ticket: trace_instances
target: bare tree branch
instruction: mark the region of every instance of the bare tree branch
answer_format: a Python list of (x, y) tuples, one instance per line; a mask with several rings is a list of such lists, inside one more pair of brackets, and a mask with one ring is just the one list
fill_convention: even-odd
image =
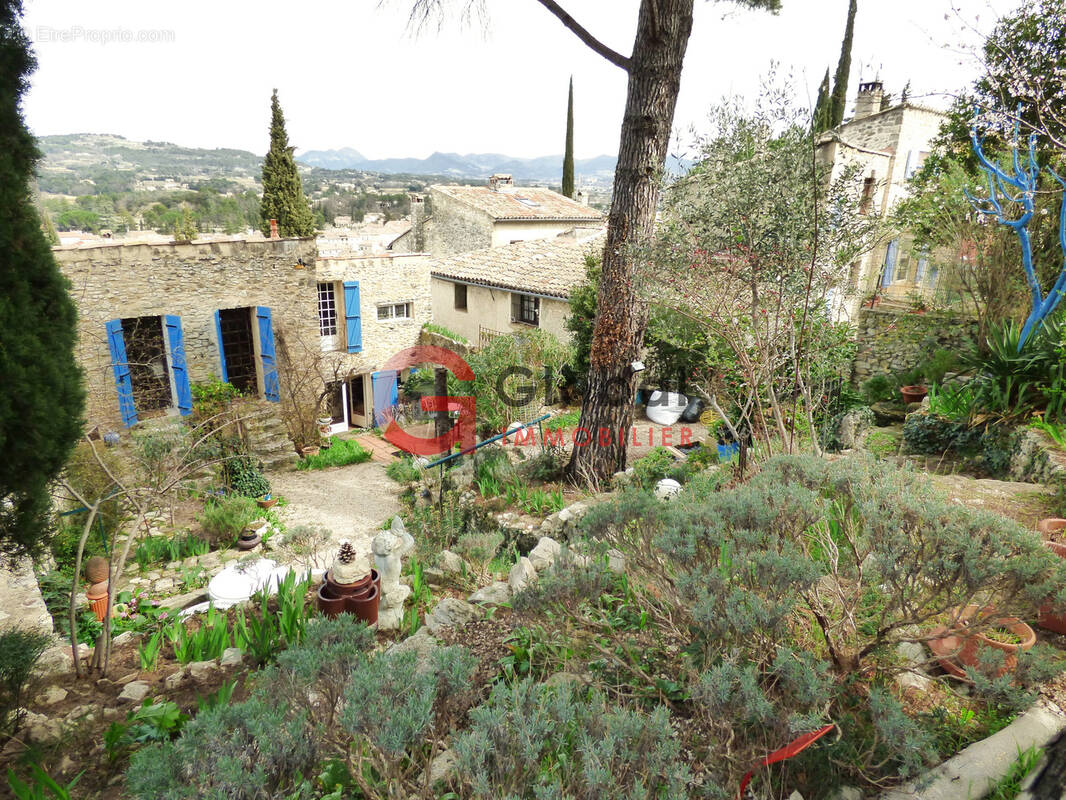
[(628, 72), (631, 66), (631, 59), (618, 53), (605, 45), (593, 36), (587, 29), (582, 26), (557, 3), (553, 0), (536, 0), (555, 16), (588, 47), (611, 63)]

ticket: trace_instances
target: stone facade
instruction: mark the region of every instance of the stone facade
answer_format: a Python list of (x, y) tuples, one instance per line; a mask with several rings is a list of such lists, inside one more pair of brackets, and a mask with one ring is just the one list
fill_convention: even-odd
[[(853, 165), (859, 166), (869, 213), (884, 217), (908, 193), (907, 180), (921, 167), (932, 148), (932, 142), (945, 118), (944, 113), (907, 102), (884, 106), (882, 84), (876, 82), (861, 85), (857, 99), (855, 117), (823, 135), (818, 144), (818, 157), (824, 163), (831, 164), (834, 178)], [(929, 297), (935, 292), (938, 274), (936, 268), (915, 252), (909, 239), (894, 233), (853, 263), (845, 296), (834, 311), (840, 318), (854, 321), (862, 299), (880, 287), (883, 296), (905, 299), (914, 293)], [(895, 262), (891, 269), (885, 269), (889, 260)]]
[[(421, 326), (431, 318), (428, 257), (393, 255), (318, 259), (313, 239), (280, 239), (177, 244), (142, 244), (54, 250), (57, 260), (68, 279), (79, 311), (78, 359), (85, 373), (88, 392), (87, 419), (104, 430), (120, 430), (123, 424), (105, 324), (116, 319), (170, 315), (180, 317), (189, 382), (196, 383), (220, 375), (219, 336), (214, 313), (221, 309), (270, 308), (277, 349), (282, 395), (287, 389), (282, 346), (295, 364), (317, 364), (323, 382), (337, 376), (363, 376), (365, 384), (365, 419), (350, 421), (366, 425), (372, 412), (372, 373), (397, 351), (417, 344)], [(359, 281), (362, 349), (349, 354), (345, 337), (344, 281)], [(319, 319), (319, 283), (335, 284), (338, 335), (322, 337)], [(393, 316), (379, 320), (378, 305), (409, 305), (410, 318)], [(256, 356), (262, 356), (258, 330), (252, 324)], [(258, 391), (264, 393), (262, 366), (257, 364)], [(155, 413), (177, 414), (176, 399), (170, 408)]]
[(956, 353), (960, 352), (977, 336), (977, 321), (969, 318), (939, 313), (919, 314), (896, 311), (864, 308), (858, 313), (857, 351), (853, 365), (852, 382), (858, 386), (875, 375), (890, 375), (913, 368), (938, 349), (946, 349)]
[(105, 326), (109, 321), (125, 318), (176, 315), (181, 319), (189, 381), (195, 383), (220, 374), (219, 342), (214, 316), (216, 310), (264, 306), (271, 309), (275, 333), (290, 331), (309, 341), (317, 339), (315, 276), (315, 243), (310, 238), (250, 241), (238, 240), (206, 243), (114, 245), (53, 251), (62, 271), (68, 279), (79, 312), (77, 358), (84, 371), (88, 394), (86, 414), (90, 424), (120, 430), (122, 421)]

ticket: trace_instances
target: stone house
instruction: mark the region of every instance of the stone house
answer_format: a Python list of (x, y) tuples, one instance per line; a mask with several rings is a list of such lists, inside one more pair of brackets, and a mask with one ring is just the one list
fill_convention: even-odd
[(551, 333), (564, 343), (571, 337), (564, 324), (569, 313), (569, 297), (572, 289), (585, 280), (588, 256), (601, 254), (604, 239), (602, 233), (589, 237), (563, 236), (515, 243), (434, 260), (431, 269), (432, 316), (435, 323), (463, 336), (476, 346), (495, 335), (518, 332), (534, 326)]
[(545, 188), (515, 186), (510, 175), (493, 175), (486, 186), (433, 185), (426, 197), (412, 196), (411, 230), (394, 241), (391, 248), (394, 252), (424, 252), (439, 256), (501, 246), (534, 239), (550, 239), (573, 229), (599, 229), (603, 223), (602, 214), (586, 205)]
[[(314, 370), (313, 381), (302, 383), (306, 391), (330, 389), (328, 408), (338, 427), (370, 423), (395, 396), (397, 373), (379, 369), (391, 353), (416, 343), (421, 323), (429, 318), (428, 259), (418, 255), (319, 260), (313, 239), (235, 239), (226, 241), (155, 244), (118, 244), (54, 249), (56, 260), (69, 282), (79, 312), (77, 358), (84, 372), (88, 392), (87, 421), (105, 430), (131, 426), (149, 417), (192, 413), (192, 384), (219, 377), (247, 394), (280, 404), (285, 393), (293, 390), (295, 370)], [(345, 385), (326, 387), (330, 379)]]
[[(908, 193), (907, 181), (922, 165), (930, 153), (933, 140), (946, 116), (942, 112), (905, 101), (892, 104), (880, 80), (860, 84), (853, 117), (841, 125), (822, 134), (818, 142), (818, 158), (831, 165), (833, 178), (850, 165), (858, 164), (863, 178), (862, 212), (883, 217)], [(838, 317), (854, 320), (863, 299), (877, 291), (882, 296), (905, 301), (916, 294), (929, 296), (935, 291), (939, 275), (924, 254), (916, 251), (908, 238), (896, 234), (861, 256), (851, 267), (847, 289), (837, 308)]]

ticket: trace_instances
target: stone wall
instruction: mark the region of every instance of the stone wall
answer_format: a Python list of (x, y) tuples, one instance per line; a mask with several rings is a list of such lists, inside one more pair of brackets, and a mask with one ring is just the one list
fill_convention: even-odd
[(971, 318), (941, 313), (918, 314), (892, 310), (864, 309), (858, 314), (857, 351), (853, 365), (852, 382), (859, 387), (874, 375), (890, 375), (913, 368), (930, 356), (938, 349), (946, 349), (956, 353), (963, 351), (977, 334), (977, 322)]
[(492, 247), (493, 243), (493, 220), (488, 214), (473, 208), (466, 204), (439, 192), (431, 192), (424, 227), (424, 250), (435, 255), (451, 254)]
[(117, 393), (104, 324), (113, 319), (177, 314), (181, 318), (190, 383), (205, 381), (221, 372), (214, 314), (215, 310), (259, 306), (271, 307), (275, 334), (286, 331), (298, 333), (301, 339), (317, 342), (318, 333), (314, 260), (316, 251), (313, 239), (262, 240), (175, 244), (119, 244), (54, 250), (56, 260), (69, 281), (79, 315), (77, 357), (84, 371), (88, 394), (86, 414), (90, 424), (99, 424), (105, 429), (122, 429)]

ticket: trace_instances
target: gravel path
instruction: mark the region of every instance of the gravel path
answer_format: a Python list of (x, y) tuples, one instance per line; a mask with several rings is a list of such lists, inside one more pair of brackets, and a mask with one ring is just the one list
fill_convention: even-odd
[(269, 476), (273, 491), (287, 499), (290, 503), (280, 511), (289, 531), (300, 525), (323, 526), (332, 532), (331, 541), (318, 548), (319, 560), (331, 561), (331, 553), (342, 540), (350, 540), (359, 552), (370, 554), (370, 540), (380, 529), (383, 522), (400, 512), (399, 485), (386, 476), (384, 464), (371, 462), (322, 470), (273, 472)]

